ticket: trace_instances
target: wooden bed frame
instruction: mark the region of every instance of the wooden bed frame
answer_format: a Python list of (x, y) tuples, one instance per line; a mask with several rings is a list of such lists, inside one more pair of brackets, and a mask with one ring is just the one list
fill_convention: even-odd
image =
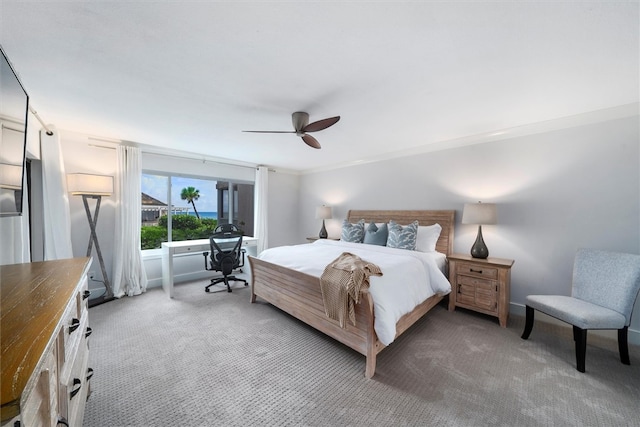
[[(249, 256), (249, 261), (252, 274), (251, 291), (251, 303), (255, 302), (257, 297), (261, 298), (291, 315), (348, 346), (366, 357), (365, 377), (370, 378), (375, 374), (377, 354), (386, 347), (379, 341), (374, 330), (374, 306), (372, 298), (367, 289), (362, 292), (360, 303), (356, 305), (356, 327), (347, 321), (347, 329), (341, 328), (337, 322), (328, 318), (325, 314), (319, 278)], [(392, 219), (404, 226), (416, 220), (423, 226), (439, 223), (443, 228), (436, 246), (437, 251), (449, 255), (453, 249), (455, 210), (349, 210), (347, 220), (354, 223), (364, 218), (367, 224), (371, 222), (382, 223)], [(396, 338), (405, 331), (444, 298), (435, 294), (419, 305), (411, 312), (403, 316), (396, 324)]]

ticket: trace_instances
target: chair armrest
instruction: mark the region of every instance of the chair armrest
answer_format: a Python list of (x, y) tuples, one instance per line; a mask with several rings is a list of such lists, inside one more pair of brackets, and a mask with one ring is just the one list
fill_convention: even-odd
[(245, 264), (245, 255), (246, 251), (245, 248), (242, 248), (241, 251), (241, 258), (240, 262), (239, 267), (243, 267)]

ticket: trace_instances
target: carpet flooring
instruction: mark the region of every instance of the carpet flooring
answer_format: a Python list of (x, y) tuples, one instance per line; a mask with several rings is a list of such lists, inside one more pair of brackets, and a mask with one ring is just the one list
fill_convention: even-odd
[(528, 341), (520, 339), (524, 320), (512, 315), (506, 328), (500, 328), (495, 318), (460, 309), (450, 313), (440, 304), (379, 355), (376, 374), (370, 381), (364, 377), (364, 357), (266, 303), (249, 304), (249, 289), (238, 284), (233, 292), (204, 293), (205, 280), (176, 285), (174, 300), (157, 287), (140, 296), (117, 300), (91, 308), (90, 366), (95, 372), (84, 418), (84, 426), (374, 426), (640, 426), (640, 348), (630, 345), (631, 367), (620, 364), (616, 341), (589, 335), (585, 375), (576, 370), (571, 329), (537, 321)]

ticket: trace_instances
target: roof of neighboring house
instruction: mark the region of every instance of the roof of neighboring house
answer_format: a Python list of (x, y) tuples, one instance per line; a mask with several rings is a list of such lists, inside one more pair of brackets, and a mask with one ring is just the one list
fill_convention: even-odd
[(167, 204), (160, 201), (142, 192), (141, 195), (141, 202), (143, 206), (167, 206)]

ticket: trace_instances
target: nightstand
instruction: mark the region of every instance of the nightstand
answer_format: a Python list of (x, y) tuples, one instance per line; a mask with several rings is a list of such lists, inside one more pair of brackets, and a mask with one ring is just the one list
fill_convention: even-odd
[(449, 262), (449, 278), (452, 290), (449, 296), (449, 311), (454, 311), (456, 306), (498, 317), (500, 326), (506, 327), (508, 318), (510, 297), (510, 282), (511, 268), (514, 262), (513, 260), (496, 258), (478, 259), (464, 254), (452, 254), (448, 256)]

